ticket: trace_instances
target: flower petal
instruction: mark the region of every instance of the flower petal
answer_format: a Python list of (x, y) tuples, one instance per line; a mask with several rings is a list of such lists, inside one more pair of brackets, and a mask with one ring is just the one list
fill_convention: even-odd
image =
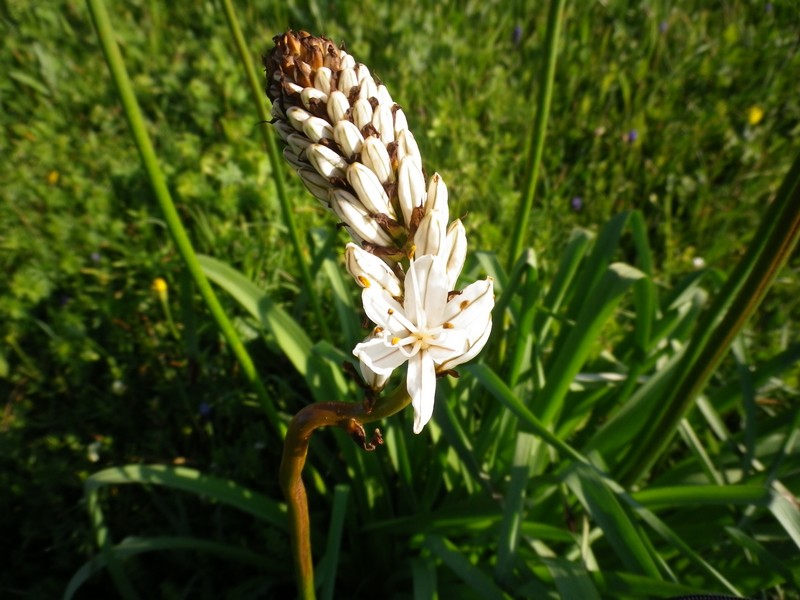
[(377, 375), (382, 375), (386, 376), (390, 375), (393, 370), (408, 359), (400, 350), (399, 346), (394, 346), (387, 342), (384, 336), (379, 336), (357, 344), (353, 350), (353, 354), (358, 358), (373, 372)]
[(439, 365), (450, 361), (468, 351), (470, 347), (470, 341), (466, 331), (458, 329), (443, 329), (429, 345), (426, 351), (429, 352), (435, 364)]
[(443, 322), (443, 316), (447, 302), (448, 289), (444, 263), (441, 259), (434, 255), (425, 255), (413, 261), (405, 278), (405, 290), (404, 305), (406, 317), (420, 329), (425, 329), (440, 326)]
[(492, 326), (492, 322), (490, 318), (485, 325), (482, 333), (470, 346), (464, 353), (440, 364), (439, 371), (451, 369), (459, 365), (467, 362), (476, 356), (483, 348), (490, 337)]
[(395, 337), (404, 338), (417, 329), (404, 313), (404, 308), (382, 288), (377, 286), (373, 286), (362, 289), (362, 304), (369, 319), (378, 326), (390, 333)]
[(414, 412), (414, 421), (413, 430), (415, 434), (419, 434), (432, 417), (435, 399), (436, 376), (434, 363), (432, 357), (424, 351), (416, 354), (409, 359), (407, 378), (407, 389), (412, 400), (412, 405)]
[(477, 323), (480, 330), (476, 335), (470, 335), (471, 339), (475, 339), (481, 333), (487, 318), (489, 318), (494, 305), (493, 281), (490, 277), (488, 279), (475, 282), (466, 287), (460, 294), (453, 297), (447, 304), (444, 311), (443, 320), (453, 325), (455, 329), (470, 330), (473, 323)]

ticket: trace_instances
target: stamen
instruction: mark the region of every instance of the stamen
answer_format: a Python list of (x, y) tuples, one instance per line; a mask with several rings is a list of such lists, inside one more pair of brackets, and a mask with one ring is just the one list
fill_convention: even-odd
[(368, 289), (371, 285), (370, 281), (365, 277), (363, 275), (359, 275), (357, 279), (362, 286)]
[(384, 331), (383, 327), (377, 326), (374, 329), (374, 334), (377, 335), (378, 335)]
[(394, 337), (391, 339), (391, 343), (392, 345), (396, 345), (402, 340), (398, 337)]
[(470, 302), (466, 300), (464, 301), (462, 301), (459, 306), (462, 311), (466, 309), (469, 306)]
[(390, 315), (394, 314), (395, 311), (391, 308), (388, 309), (388, 314)]
[(454, 325), (450, 322), (446, 322), (442, 324), (443, 329), (453, 329), (454, 327)]

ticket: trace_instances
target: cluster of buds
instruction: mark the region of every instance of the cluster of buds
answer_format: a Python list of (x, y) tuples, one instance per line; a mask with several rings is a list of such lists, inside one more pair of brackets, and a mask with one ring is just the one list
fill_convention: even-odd
[(361, 287), (364, 310), (375, 326), (366, 340), (356, 345), (353, 353), (360, 360), (362, 375), (375, 392), (383, 388), (393, 370), (408, 361), (407, 387), (415, 413), (414, 432), (419, 433), (432, 416), (436, 377), (473, 358), (483, 348), (491, 330), (491, 313), (494, 303), (492, 279), (475, 282), (461, 290), (455, 288), (466, 257), (467, 246), (465, 230), (459, 218), (449, 224), (447, 187), (437, 173), (426, 182), (420, 152), (402, 109), (366, 67), (328, 39), (293, 30), (275, 37), (275, 47), (264, 59), (267, 75), (267, 92), (273, 107), (274, 127), (285, 143), (284, 156), (297, 172), (307, 189), (327, 208), (333, 212), (353, 239), (345, 251), (347, 269)]

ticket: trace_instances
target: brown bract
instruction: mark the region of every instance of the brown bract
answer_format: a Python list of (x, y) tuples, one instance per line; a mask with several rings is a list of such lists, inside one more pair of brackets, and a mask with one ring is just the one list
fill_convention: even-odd
[(315, 36), (307, 32), (290, 30), (273, 38), (275, 46), (262, 60), (266, 69), (268, 85), (266, 92), (272, 103), (278, 101), (283, 105), (287, 100), (290, 105), (302, 106), (299, 92), (289, 84), (295, 84), (302, 88), (314, 87), (314, 77), (318, 69), (324, 66), (330, 69), (334, 76), (340, 71), (340, 51), (334, 42), (328, 38)]

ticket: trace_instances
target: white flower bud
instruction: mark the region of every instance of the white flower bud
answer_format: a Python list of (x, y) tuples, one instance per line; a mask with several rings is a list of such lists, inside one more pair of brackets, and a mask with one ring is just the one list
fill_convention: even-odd
[(333, 189), (330, 194), (331, 207), (341, 220), (358, 239), (381, 246), (391, 247), (393, 244), (391, 238), (382, 230), (374, 219), (370, 217), (358, 199), (348, 192), (338, 189)]
[(377, 97), (380, 104), (384, 104), (391, 108), (394, 104), (392, 98), (385, 85), (381, 84), (377, 86)]
[(286, 109), (286, 116), (294, 129), (298, 131), (302, 131), (304, 122), (311, 117), (310, 113), (299, 107), (293, 106)]
[(361, 161), (376, 174), (381, 184), (394, 181), (394, 175), (388, 151), (378, 138), (371, 136), (364, 140), (362, 148)]
[(300, 94), (302, 103), (307, 109), (311, 110), (311, 106), (312, 100), (325, 103), (327, 102), (328, 98), (327, 94), (313, 87), (306, 87)]
[(398, 137), (400, 132), (408, 129), (408, 124), (404, 112), (399, 107), (394, 110), (394, 126), (395, 136)]
[(350, 108), (350, 104), (345, 95), (339, 91), (333, 91), (329, 96), (327, 107), (327, 112), (331, 123), (335, 123), (346, 119), (346, 113)]
[(309, 147), (312, 143), (307, 137), (295, 132), (292, 128), (292, 132), (285, 140), (289, 146), (299, 155)]
[(360, 152), (364, 141), (363, 137), (357, 127), (349, 121), (345, 120), (340, 120), (334, 126), (333, 131), (334, 139), (341, 149), (343, 153), (347, 158), (351, 158), (356, 154)]
[(437, 212), (442, 216), (445, 223), (449, 220), (448, 193), (445, 183), (439, 174), (435, 173), (431, 178), (429, 183), (425, 205), (425, 213)]
[(452, 290), (456, 289), (456, 283), (466, 260), (467, 246), (467, 242), (465, 229), (460, 219), (456, 219), (448, 228), (446, 238), (446, 246), (447, 250), (443, 257), (446, 259), (446, 272), (449, 289)]
[(358, 162), (348, 165), (346, 172), (347, 180), (356, 192), (359, 199), (367, 211), (372, 214), (380, 213), (388, 215), (394, 219), (394, 210), (390, 204), (389, 198), (377, 177), (369, 168)]
[(352, 119), (355, 124), (360, 130), (368, 124), (370, 124), (373, 116), (373, 110), (371, 105), (367, 99), (359, 98), (354, 103), (352, 107)]
[(420, 257), (426, 255), (438, 255), (442, 249), (446, 247), (446, 223), (441, 219), (441, 215), (435, 212), (424, 215), (414, 236), (415, 252), (415, 257)]
[(377, 97), (378, 92), (377, 87), (372, 77), (368, 76), (361, 80), (360, 83), (359, 97), (368, 100), (372, 98)]
[(346, 248), (345, 256), (346, 266), (349, 272), (360, 286), (365, 288), (376, 285), (382, 288), (393, 297), (402, 297), (402, 290), (400, 282), (389, 266), (382, 260), (376, 256), (364, 250), (355, 244), (349, 243)]
[(317, 72), (315, 76), (314, 83), (315, 88), (323, 92), (326, 96), (330, 94), (331, 90), (331, 77), (332, 73), (330, 69), (326, 67), (321, 67)]
[(422, 161), (420, 151), (412, 133), (407, 128), (397, 134), (397, 146), (398, 160), (406, 156), (412, 156), (415, 162), (420, 169), (422, 169)]
[(329, 200), (329, 196), (332, 186), (329, 181), (320, 175), (312, 168), (307, 167), (296, 170), (307, 190), (319, 200), (327, 207), (330, 208)]
[(346, 68), (339, 72), (338, 88), (345, 96), (349, 95), (352, 88), (358, 84), (358, 79), (355, 70), (351, 68)]
[(355, 70), (358, 81), (360, 83), (366, 79), (371, 77), (369, 69), (366, 65), (362, 64), (358, 64)]
[(296, 130), (286, 121), (276, 121), (274, 124), (275, 129), (281, 138), (286, 142), (291, 134), (296, 134)]
[(385, 145), (387, 145), (394, 141), (394, 124), (390, 106), (384, 104), (380, 104), (374, 109), (372, 123), (375, 128), (379, 133), (381, 142)]
[(342, 69), (355, 69), (356, 65), (355, 59), (344, 51), (341, 51), (340, 56), (340, 63)]
[(414, 208), (422, 206), (426, 197), (424, 177), (421, 171), (414, 161), (413, 157), (407, 157), (401, 159), (398, 171), (398, 198), (405, 225), (408, 227), (410, 223)]
[(283, 155), (285, 159), (294, 169), (298, 169), (303, 168), (308, 166), (308, 162), (304, 160), (299, 157), (299, 152), (290, 146), (288, 146), (283, 149)]
[[(325, 120), (317, 117), (310, 116), (303, 124), (303, 131), (313, 142), (317, 142), (324, 138), (333, 139), (333, 130), (330, 124)], [(310, 90), (314, 88), (306, 88)]]
[(339, 177), (344, 177), (348, 165), (346, 160), (336, 152), (320, 144), (313, 144), (307, 149), (306, 154), (308, 160), (320, 175), (329, 179)]
[[(363, 360), (359, 359), (359, 363), (360, 371), (365, 383), (374, 391), (378, 392), (383, 389), (390, 378), (391, 374), (376, 374)], [(374, 336), (369, 336), (367, 340), (371, 339)]]

